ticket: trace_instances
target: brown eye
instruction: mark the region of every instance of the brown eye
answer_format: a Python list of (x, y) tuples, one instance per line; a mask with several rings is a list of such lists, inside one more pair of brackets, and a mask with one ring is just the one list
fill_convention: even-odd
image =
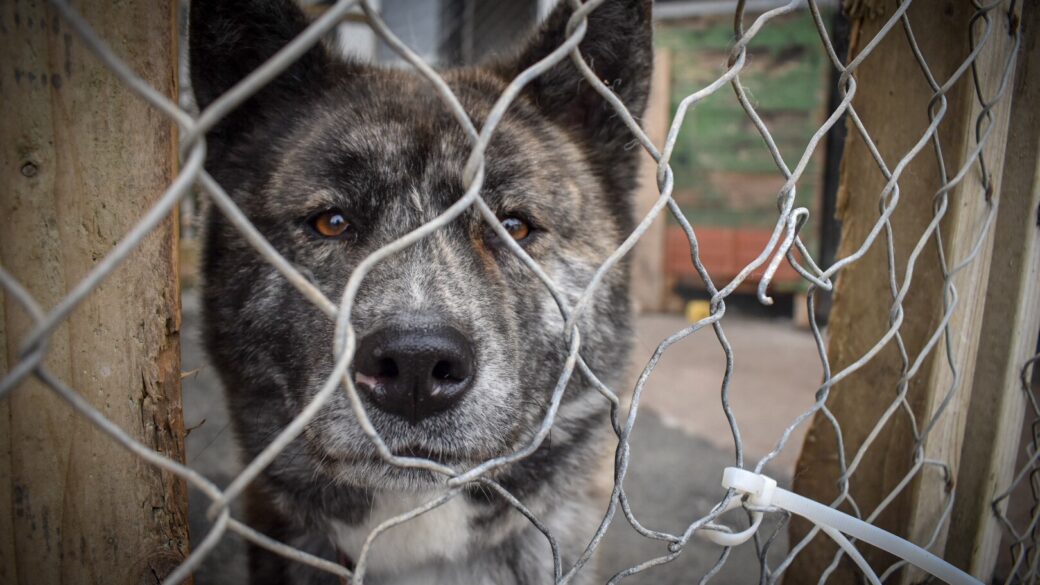
[(350, 227), (350, 223), (338, 209), (329, 209), (314, 216), (308, 221), (315, 231), (322, 236), (329, 238), (334, 238), (342, 236)]
[(501, 220), (502, 225), (515, 241), (521, 241), (525, 239), (529, 236), (531, 229), (529, 225), (524, 221), (514, 217), (506, 217)]

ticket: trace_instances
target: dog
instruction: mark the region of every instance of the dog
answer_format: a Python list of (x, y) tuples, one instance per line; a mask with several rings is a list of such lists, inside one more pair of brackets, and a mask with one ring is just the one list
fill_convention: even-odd
[[(274, 248), (330, 298), (338, 301), (352, 272), (367, 255), (434, 218), (462, 196), (471, 140), (429, 82), (414, 72), (354, 62), (318, 44), (208, 132), (206, 167)], [(350, 373), (372, 424), (392, 451), (464, 470), (527, 445), (543, 420), (570, 348), (564, 319), (548, 289), (472, 207), (446, 226), (376, 265), (363, 280), (351, 313), (357, 343)], [(573, 307), (599, 267), (633, 229), (633, 200), (640, 149), (625, 122), (567, 57), (527, 85), (503, 117), (488, 146), (481, 194), (511, 238), (544, 269)], [(252, 459), (309, 403), (334, 368), (334, 321), (300, 294), (216, 209), (205, 216), (202, 296), (205, 346), (226, 390), (236, 440), (244, 457)], [(343, 389), (335, 393), (298, 437), (249, 485), (245, 521), (276, 540), (350, 567), (373, 528), (446, 492), (444, 475), (385, 464), (356, 418)], [(495, 490), (475, 482), (448, 503), (382, 534), (367, 556), (367, 583), (535, 584), (553, 580), (553, 559), (546, 537)], [(529, 456), (488, 473), (552, 530), (568, 567), (584, 550), (603, 510), (592, 507), (589, 485), (609, 439), (609, 402), (576, 369), (564, 393), (550, 436)], [(291, 0), (194, 0), (189, 11), (191, 80), (199, 107), (203, 109), (302, 32), (309, 21)], [(645, 108), (653, 62), (651, 0), (608, 0), (589, 15), (580, 53), (638, 121)], [(512, 57), (439, 72), (479, 129), (510, 80), (563, 44), (572, 6), (563, 1)], [(628, 361), (631, 313), (625, 262), (606, 274), (579, 320), (581, 357), (605, 384), (617, 385)], [(252, 584), (339, 584), (337, 577), (255, 547), (249, 551)], [(585, 583), (592, 579), (591, 562), (572, 582)]]

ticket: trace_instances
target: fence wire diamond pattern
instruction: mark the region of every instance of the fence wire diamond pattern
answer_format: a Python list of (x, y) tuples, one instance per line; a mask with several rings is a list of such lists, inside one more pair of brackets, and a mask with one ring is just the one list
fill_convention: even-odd
[[(1016, 29), (1013, 49), (1007, 52), (999, 87), (993, 95), (982, 94), (975, 60), (994, 33), (996, 19), (1009, 17), (1006, 2), (973, 2), (976, 12), (969, 31), (972, 52), (949, 79), (936, 79), (917, 44), (907, 11), (912, 2), (902, 1), (878, 32), (848, 64), (836, 53), (816, 0), (807, 3), (830, 63), (840, 74), (841, 102), (814, 133), (797, 161), (785, 160), (741, 80), (752, 40), (774, 19), (806, 7), (794, 0), (751, 19), (744, 14), (744, 1), (734, 5), (734, 39), (725, 73), (680, 102), (663, 145), (654, 145), (619, 100), (582, 59), (576, 48), (586, 32), (586, 16), (607, 0), (571, 1), (575, 9), (564, 44), (510, 82), (482, 127), (476, 127), (440, 75), (398, 39), (367, 0), (339, 0), (278, 53), (194, 118), (142, 80), (115, 55), (67, 1), (51, 1), (84, 43), (126, 86), (178, 125), (182, 136), (182, 167), (175, 180), (137, 224), (56, 306), (47, 311), (7, 272), (0, 268), (2, 289), (32, 317), (36, 327), (22, 344), (20, 356), (0, 383), (0, 399), (33, 375), (95, 426), (143, 460), (188, 481), (210, 498), (211, 531), (164, 583), (181, 584), (229, 531), (273, 552), (359, 584), (364, 580), (367, 550), (383, 532), (457, 498), (465, 486), (478, 483), (499, 494), (544, 533), (553, 551), (555, 583), (567, 583), (588, 563), (620, 509), (625, 520), (644, 537), (661, 541), (668, 552), (613, 575), (610, 584), (679, 557), (699, 532), (732, 532), (720, 516), (737, 494), (727, 491), (709, 513), (691, 522), (682, 533), (664, 533), (641, 524), (627, 501), (623, 483), (630, 463), (628, 443), (649, 376), (664, 353), (677, 342), (710, 327), (727, 357), (720, 404), (732, 430), (735, 466), (747, 467), (739, 426), (727, 399), (734, 355), (725, 333), (726, 300), (756, 271), (764, 271), (757, 292), (760, 303), (771, 304), (768, 287), (781, 262), (789, 262), (807, 283), (811, 329), (825, 373), (813, 406), (788, 426), (772, 451), (749, 467), (758, 473), (786, 447), (794, 430), (819, 412), (830, 421), (839, 440), (834, 449), (841, 463), (840, 495), (830, 506), (849, 505), (860, 511), (848, 490), (863, 456), (893, 417), (909, 417), (914, 429), (917, 463), (876, 509), (858, 513), (870, 523), (928, 466), (946, 467), (946, 463), (925, 459), (923, 442), (945, 410), (948, 399), (926, 420), (917, 420), (907, 401), (907, 389), (926, 356), (933, 351), (951, 352), (956, 338), (948, 328), (958, 300), (953, 276), (976, 259), (996, 214), (992, 202), (966, 257), (946, 258), (939, 223), (950, 208), (949, 192), (973, 170), (982, 174), (982, 189), (976, 196), (989, 200), (989, 169), (982, 150), (992, 133), (992, 106), (1006, 97), (1020, 38)], [(106, 418), (70, 386), (43, 367), (49, 336), (176, 206), (197, 185), (255, 249), (304, 296), (336, 323), (334, 371), (316, 396), (224, 490), (190, 468), (143, 445)], [(329, 299), (271, 246), (204, 167), (207, 131), (327, 35), (351, 10), (360, 6), (371, 29), (407, 62), (451, 110), (473, 145), (464, 173), (465, 194), (438, 217), (370, 255), (356, 268), (339, 299)], [(364, 278), (379, 262), (430, 235), (473, 207), (555, 297), (565, 324), (560, 332), (570, 349), (546, 415), (531, 442), (517, 452), (489, 460), (469, 469), (454, 469), (430, 460), (393, 455), (368, 419), (348, 370), (357, 345), (351, 322), (353, 302)], [(551, 278), (511, 239), (481, 196), (486, 148), (508, 106), (526, 86), (553, 65), (570, 58), (591, 86), (616, 110), (646, 153), (658, 162), (659, 199), (627, 238), (602, 264), (578, 302), (569, 306)], [(334, 392), (346, 391), (364, 429), (385, 461), (396, 466), (426, 469), (444, 477), (449, 490), (441, 496), (374, 529), (353, 571), (271, 539), (231, 516), (229, 505), (304, 428)], [(695, 231), (672, 197), (673, 177), (669, 162), (688, 111), (729, 86), (786, 180), (777, 194), (777, 214), (769, 243), (731, 282), (716, 284), (701, 261)], [(581, 357), (581, 330), (575, 325), (603, 278), (634, 247), (653, 221), (663, 219), (667, 209), (688, 237), (691, 261), (711, 297), (711, 315), (663, 339), (639, 376), (627, 412), (618, 391), (604, 386)], [(567, 567), (561, 558), (553, 535), (524, 504), (486, 474), (530, 454), (547, 438), (568, 381), (573, 375), (587, 378), (611, 405), (611, 420), (618, 442), (613, 493), (597, 530), (580, 557)], [(798, 235), (809, 218), (809, 209), (795, 206), (795, 194), (809, 161), (830, 129), (845, 119), (867, 146), (887, 185), (878, 195), (879, 216), (858, 249), (825, 267), (819, 266)], [(852, 103), (857, 90), (856, 70), (887, 35), (904, 34), (934, 95), (927, 113), (931, 124), (899, 161), (886, 162)], [(937, 130), (947, 111), (947, 92), (966, 75), (972, 78), (981, 107), (975, 143), (962, 168), (942, 169), (943, 186), (934, 196), (934, 218), (915, 245), (907, 271), (900, 278), (892, 252), (892, 220), (900, 201), (899, 179), (909, 162), (931, 146), (940, 162), (944, 160)], [(835, 277), (877, 245), (887, 247), (891, 315), (886, 332), (867, 353), (840, 371), (831, 371), (823, 334), (813, 315), (818, 293), (833, 290)], [(866, 442), (854, 453), (846, 453), (837, 419), (828, 410), (828, 395), (835, 384), (868, 365), (881, 349), (894, 343), (903, 357), (903, 375), (892, 402)], [(944, 314), (923, 350), (912, 359), (904, 347), (901, 328), (913, 264), (929, 241), (939, 246), (945, 292)], [(764, 583), (776, 583), (817, 532), (816, 528), (773, 566), (766, 559), (774, 537), (755, 538)], [(1016, 570), (1036, 575), (1035, 515), (1025, 532), (1015, 531)], [(726, 564), (731, 549), (723, 548), (714, 566), (699, 581), (706, 583)], [(948, 395), (958, 390), (959, 374), (951, 361), (952, 379)], [(886, 580), (906, 563), (902, 560), (887, 568), (880, 580)], [(946, 520), (953, 502), (952, 493), (934, 534)], [(1033, 466), (1016, 479), (1035, 482)], [(836, 568), (843, 554), (839, 550), (829, 570)], [(1034, 440), (1030, 462), (1037, 460)]]

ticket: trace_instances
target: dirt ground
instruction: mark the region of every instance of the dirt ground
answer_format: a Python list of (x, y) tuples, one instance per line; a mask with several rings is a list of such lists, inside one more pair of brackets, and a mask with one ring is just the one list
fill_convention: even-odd
[[(734, 464), (733, 438), (721, 408), (720, 387), (725, 365), (724, 353), (713, 331), (707, 328), (670, 348), (650, 377), (632, 439), (631, 467), (625, 485), (633, 510), (645, 527), (679, 533), (693, 520), (706, 514), (722, 495), (720, 481), (724, 467)], [(724, 331), (734, 350), (735, 365), (729, 396), (743, 439), (746, 462), (752, 465), (773, 448), (785, 427), (810, 406), (821, 372), (810, 334), (792, 327), (790, 320), (743, 316), (735, 312), (724, 319)], [(214, 371), (207, 366), (200, 346), (198, 300), (190, 291), (184, 298), (183, 333), (183, 370), (195, 372), (184, 383), (185, 424), (192, 429), (187, 441), (188, 463), (224, 487), (239, 468), (221, 390)], [(631, 528), (619, 512), (597, 555), (601, 573), (609, 575), (646, 560), (668, 553), (663, 543), (642, 537)], [(715, 562), (722, 550), (718, 546), (694, 538), (677, 560), (626, 579), (624, 583), (665, 585), (696, 582)], [(228, 535), (195, 576), (197, 585), (245, 583), (244, 545), (236, 536)], [(630, 376), (632, 381), (661, 339), (687, 325), (681, 316), (648, 314), (637, 319), (638, 343)], [(734, 585), (758, 582), (758, 563), (751, 544), (735, 550), (713, 583)], [(803, 434), (796, 431), (788, 445), (766, 469), (784, 485), (789, 482)], [(203, 513), (206, 499), (193, 491), (190, 500), (193, 542), (200, 541), (208, 526)], [(781, 555), (787, 546), (781, 537), (770, 552)], [(609, 467), (603, 472), (604, 494), (612, 478)], [(740, 522), (740, 516), (732, 513), (732, 522)]]

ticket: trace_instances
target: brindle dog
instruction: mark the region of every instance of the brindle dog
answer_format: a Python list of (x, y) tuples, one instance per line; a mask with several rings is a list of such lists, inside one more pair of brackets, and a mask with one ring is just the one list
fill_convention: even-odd
[[(209, 132), (207, 167), (270, 243), (330, 298), (338, 300), (350, 274), (364, 257), (439, 214), (464, 194), (463, 169), (472, 146), (468, 137), (429, 83), (412, 71), (381, 68), (345, 59), (318, 45)], [(365, 278), (352, 312), (358, 343), (351, 371), (371, 421), (391, 450), (465, 469), (528, 444), (544, 415), (569, 351), (563, 319), (549, 291), (471, 208), (444, 228), (381, 263)], [(531, 83), (508, 110), (487, 150), (486, 175), (481, 194), (512, 238), (545, 269), (572, 304), (632, 228), (632, 200), (640, 149), (623, 121), (567, 58)], [(334, 323), (261, 258), (218, 211), (208, 213), (203, 264), (205, 341), (225, 386), (237, 439), (244, 456), (251, 459), (309, 402), (332, 371)], [(277, 539), (326, 558), (350, 563), (375, 525), (444, 493), (444, 478), (429, 472), (396, 468), (384, 463), (354, 417), (346, 392), (338, 392), (249, 488), (247, 521)], [(552, 557), (545, 537), (498, 494), (475, 484), (460, 497), (383, 535), (370, 552), (368, 583), (532, 584), (552, 581)], [(531, 456), (489, 474), (533, 511), (553, 531), (568, 564), (582, 552), (600, 512), (590, 506), (589, 483), (608, 441), (608, 402), (577, 371), (569, 383), (549, 439)], [(199, 106), (205, 107), (299, 34), (308, 22), (291, 0), (193, 0), (191, 7), (190, 51), (192, 79)], [(591, 13), (580, 50), (597, 75), (609, 85), (637, 119), (644, 112), (652, 66), (652, 25), (650, 0), (608, 0)], [(608, 273), (579, 321), (582, 357), (605, 383), (616, 384), (625, 366), (631, 338), (627, 269), (623, 263)], [(440, 72), (478, 128), (509, 81), (563, 43), (571, 7), (564, 1), (513, 58)], [(249, 556), (253, 584), (338, 584), (337, 578), (255, 548)], [(591, 579), (591, 565), (576, 580)]]

